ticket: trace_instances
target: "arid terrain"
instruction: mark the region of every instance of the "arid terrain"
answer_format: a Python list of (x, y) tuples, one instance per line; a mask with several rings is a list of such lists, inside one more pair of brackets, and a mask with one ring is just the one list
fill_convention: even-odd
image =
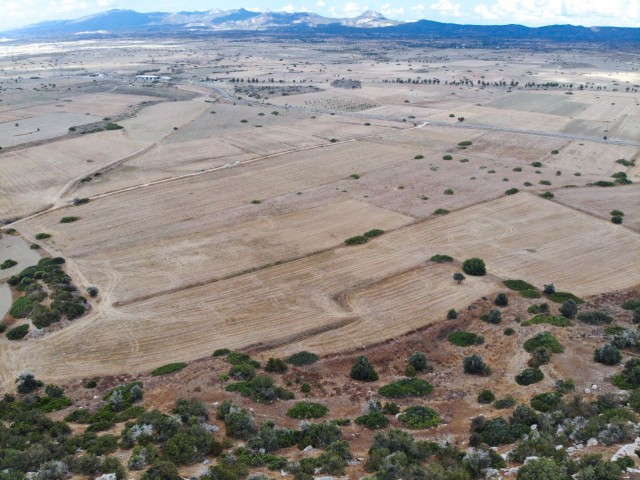
[[(434, 371), (421, 375), (435, 386), (428, 403), (439, 412), (445, 424), (417, 436), (468, 446), (470, 418), (481, 413), (494, 418), (500, 411), (476, 401), (480, 389), (492, 389), (498, 399), (510, 394), (520, 403), (551, 389), (557, 380), (573, 378), (578, 393), (616, 392), (609, 379), (621, 369), (593, 362), (593, 349), (605, 343), (604, 327), (573, 320), (573, 326), (525, 325), (537, 300), (504, 287), (504, 280), (524, 280), (541, 292), (547, 283), (587, 301), (579, 310), (603, 309), (625, 328), (632, 327), (632, 314), (619, 306), (640, 296), (640, 55), (620, 52), (415, 48), (372, 41), (270, 42), (217, 39), (210, 41), (96, 41), (5, 46), (0, 58), (0, 264), (10, 259), (19, 262), (0, 271), (0, 313), (7, 330), (29, 324), (29, 332), (19, 341), (0, 336), (0, 386), (9, 392), (20, 372), (29, 371), (44, 382), (66, 385), (76, 406), (96, 407), (96, 396), (81, 386), (97, 377), (101, 393), (122, 381), (145, 380), (145, 406), (168, 411), (179, 396), (195, 396), (208, 403), (229, 399), (292, 428), (298, 423), (283, 416), (293, 401), (264, 406), (225, 391), (225, 361), (210, 356), (217, 349), (242, 350), (261, 362), (307, 350), (321, 356), (320, 362), (284, 375), (283, 380), (314, 385), (307, 398), (330, 406), (332, 419), (360, 416), (375, 387), (403, 377), (408, 355), (423, 350)], [(63, 257), (64, 270), (89, 304), (85, 315), (37, 329), (30, 317), (16, 318), (7, 312), (23, 292), (8, 280), (43, 257)], [(524, 341), (543, 330), (555, 333), (565, 350), (542, 367), (546, 379), (529, 387), (519, 387), (512, 378), (528, 365)], [(348, 372), (356, 356), (365, 354), (377, 366), (380, 382), (354, 385)], [(373, 435), (354, 425), (346, 427), (354, 457), (366, 457)], [(462, 358), (480, 353), (494, 372), (488, 377), (463, 374)], [(460, 348), (446, 340), (455, 329), (483, 334), (484, 344)], [(482, 321), (499, 291), (509, 294), (500, 325)], [(487, 274), (454, 281), (465, 259), (484, 259)], [(187, 362), (186, 370), (167, 376), (150, 376), (151, 370), (175, 362)], [(135, 81), (144, 71), (168, 77), (156, 82)], [(367, 474), (358, 461), (347, 469), (349, 479)], [(355, 246), (344, 240), (380, 230)], [(183, 476), (199, 475), (202, 466), (180, 468)], [(342, 88), (341, 79), (361, 81), (361, 88)], [(435, 263), (434, 255), (449, 255), (453, 262)], [(563, 304), (548, 297), (553, 316)], [(613, 454), (616, 447), (601, 448), (598, 453)]]

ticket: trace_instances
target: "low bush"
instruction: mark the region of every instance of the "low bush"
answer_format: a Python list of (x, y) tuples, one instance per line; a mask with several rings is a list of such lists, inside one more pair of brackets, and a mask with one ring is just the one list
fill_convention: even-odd
[(543, 372), (538, 368), (526, 368), (526, 369), (517, 375), (516, 375), (515, 379), (518, 384), (523, 386), (527, 386), (541, 381), (544, 377)]
[(504, 286), (512, 290), (520, 292), (527, 290), (535, 290), (536, 288), (532, 285), (522, 280), (505, 280), (503, 282)]
[(327, 414), (328, 410), (326, 406), (316, 403), (308, 402), (300, 402), (291, 408), (287, 412), (287, 416), (297, 419), (306, 419), (319, 418)]
[(12, 305), (8, 313), (13, 317), (17, 319), (26, 317), (30, 314), (34, 307), (38, 302), (29, 296), (24, 296), (17, 299)]
[(611, 218), (611, 222), (618, 225), (623, 223), (623, 217), (621, 216), (612, 216)]
[(583, 304), (584, 300), (568, 292), (553, 292), (555, 293), (548, 294), (547, 297), (550, 300), (556, 303), (563, 303), (569, 300), (573, 301), (577, 304)]
[(13, 341), (22, 339), (28, 334), (29, 330), (29, 324), (25, 324), (12, 328), (6, 332), (6, 336), (8, 339)]
[(501, 312), (498, 310), (492, 309), (486, 315), (482, 315), (480, 318), (484, 321), (495, 325), (501, 323), (502, 319), (501, 318)]
[(414, 352), (408, 359), (408, 363), (415, 368), (415, 370), (419, 372), (423, 372), (429, 370), (429, 367), (426, 356), (423, 352)]
[(578, 314), (578, 319), (582, 322), (591, 325), (601, 325), (610, 324), (614, 321), (613, 317), (602, 311), (591, 311), (589, 312), (585, 312)]
[(495, 396), (493, 392), (489, 390), (485, 389), (486, 390), (483, 390), (478, 394), (477, 401), (482, 404), (490, 404), (495, 401)]
[(622, 308), (625, 310), (632, 310), (632, 311), (640, 309), (640, 300), (628, 300), (622, 304)]
[(551, 192), (547, 191), (539, 195), (541, 197), (547, 199), (552, 199), (556, 196)]
[(577, 304), (572, 300), (568, 300), (560, 306), (559, 311), (565, 318), (569, 319), (573, 319), (577, 313), (578, 309)]
[(544, 347), (548, 349), (554, 353), (562, 353), (564, 350), (564, 348), (552, 333), (548, 332), (541, 332), (524, 342), (524, 346), (525, 350), (530, 353), (534, 351), (535, 349), (540, 347)]
[(224, 387), (226, 391), (240, 393), (242, 396), (251, 398), (255, 402), (270, 404), (278, 399), (287, 400), (295, 398), (295, 395), (290, 391), (282, 387), (276, 385), (272, 378), (265, 376), (256, 376), (250, 380), (237, 382)]
[(232, 352), (227, 353), (225, 358), (227, 362), (233, 365), (239, 365), (244, 363), (248, 363), (252, 360), (248, 354), (240, 352), (230, 351)]
[(446, 263), (453, 262), (454, 259), (450, 256), (448, 255), (438, 254), (431, 257), (430, 260), (437, 263)]
[(421, 397), (430, 394), (433, 390), (433, 386), (427, 381), (415, 378), (408, 378), (399, 380), (383, 386), (379, 390), (379, 394), (387, 398), (398, 399), (410, 397)]
[(454, 158), (450, 155), (445, 155), (441, 158), (444, 160), (451, 160)]
[(51, 235), (47, 233), (42, 232), (35, 235), (35, 237), (36, 240), (42, 240), (47, 239), (51, 237)]
[(524, 290), (519, 292), (520, 294), (523, 298), (532, 299), (536, 299), (541, 298), (541, 293), (537, 290)]
[(594, 360), (599, 363), (607, 365), (615, 365), (619, 364), (622, 360), (622, 354), (620, 350), (610, 343), (607, 343), (594, 351)]
[(465, 260), (462, 265), (462, 269), (466, 274), (474, 276), (482, 276), (486, 274), (486, 267), (484, 261), (479, 258), (475, 257), (471, 258)]
[(60, 223), (72, 223), (77, 221), (78, 219), (79, 221), (79, 217), (75, 216), (66, 216), (61, 218)]
[(307, 351), (301, 351), (292, 355), (286, 359), (286, 362), (295, 366), (303, 366), (312, 364), (318, 361), (319, 357), (315, 354)]
[(385, 415), (381, 412), (377, 410), (372, 410), (366, 414), (358, 417), (355, 419), (355, 423), (366, 427), (372, 430), (381, 429), (386, 427), (389, 425), (389, 421)]
[(221, 356), (225, 356), (231, 352), (231, 350), (227, 348), (219, 348), (221, 349), (217, 349), (213, 352), (212, 356), (216, 357)]
[(359, 356), (356, 360), (350, 371), (350, 377), (355, 380), (369, 382), (378, 380), (378, 375), (375, 370), (373, 366), (365, 356)]
[(499, 409), (505, 409), (512, 408), (516, 403), (516, 399), (511, 396), (504, 397), (506, 398), (496, 400), (493, 404), (494, 408)]
[(441, 208), (437, 208), (434, 212), (433, 211), (434, 215), (444, 215), (450, 213), (449, 210)]
[(464, 347), (475, 345), (480, 345), (484, 343), (484, 337), (480, 335), (471, 332), (461, 331), (455, 331), (448, 336), (448, 341), (453, 344), (457, 346)]
[(561, 398), (558, 394), (554, 392), (544, 393), (536, 395), (531, 399), (530, 404), (532, 408), (540, 412), (544, 413), (549, 412), (555, 408), (560, 402)]
[(373, 229), (364, 233), (363, 236), (367, 238), (373, 238), (382, 235), (384, 232), (384, 230), (378, 229)]
[(269, 358), (267, 363), (265, 367), (265, 371), (272, 373), (284, 373), (288, 371), (288, 367), (286, 363), (282, 359), (278, 358)]
[(490, 375), (491, 370), (480, 356), (476, 354), (470, 356), (463, 359), (463, 366), (464, 372), (469, 374), (485, 376)]
[(18, 262), (12, 259), (8, 259), (6, 260), (0, 264), (0, 270), (3, 270), (8, 269), (18, 264)]
[(345, 244), (351, 246), (356, 245), (360, 245), (366, 243), (367, 243), (368, 239), (365, 235), (360, 235), (358, 236), (351, 237), (345, 240)]
[(509, 336), (514, 335), (516, 333), (514, 329), (510, 327), (507, 327), (503, 332), (504, 335)]
[(165, 375), (179, 371), (187, 367), (187, 363), (183, 363), (173, 363), (169, 364), (159, 367), (152, 371), (152, 376), (158, 376)]
[(557, 316), (545, 314), (539, 314), (522, 323), (523, 326), (528, 326), (542, 324), (548, 324), (559, 327), (567, 327), (572, 326), (572, 323), (566, 318), (562, 316)]
[(458, 316), (458, 314), (456, 310), (454, 309), (450, 309), (447, 313), (447, 319), (449, 320), (453, 320), (457, 318)]
[(441, 418), (436, 411), (429, 407), (423, 406), (413, 406), (407, 408), (404, 412), (400, 414), (398, 418), (407, 428), (414, 429), (424, 429), (434, 427), (441, 423)]

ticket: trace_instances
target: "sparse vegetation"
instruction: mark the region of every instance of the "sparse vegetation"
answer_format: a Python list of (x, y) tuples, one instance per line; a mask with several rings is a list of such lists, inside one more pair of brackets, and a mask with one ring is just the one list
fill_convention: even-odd
[(187, 367), (187, 363), (171, 363), (158, 368), (152, 371), (152, 376), (158, 376), (165, 375), (179, 371)]
[(480, 335), (470, 332), (461, 331), (457, 331), (452, 333), (448, 337), (448, 341), (453, 344), (457, 346), (464, 347), (475, 345), (480, 345), (484, 343), (484, 337)]

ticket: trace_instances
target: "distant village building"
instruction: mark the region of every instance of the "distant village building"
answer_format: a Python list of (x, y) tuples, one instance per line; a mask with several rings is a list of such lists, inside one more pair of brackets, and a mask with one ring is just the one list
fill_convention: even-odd
[(149, 82), (158, 81), (160, 80), (160, 76), (154, 75), (136, 75), (136, 81), (143, 82)]

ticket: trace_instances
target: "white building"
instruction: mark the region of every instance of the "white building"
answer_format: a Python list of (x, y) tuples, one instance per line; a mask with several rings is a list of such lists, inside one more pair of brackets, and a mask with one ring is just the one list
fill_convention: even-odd
[(136, 75), (136, 81), (141, 82), (147, 82), (160, 81), (160, 76), (154, 75)]

